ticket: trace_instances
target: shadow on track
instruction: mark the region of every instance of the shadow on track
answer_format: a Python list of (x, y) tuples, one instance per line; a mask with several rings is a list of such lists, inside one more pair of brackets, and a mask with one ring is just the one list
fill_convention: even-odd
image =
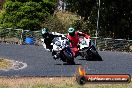
[(98, 60), (94, 59), (92, 60), (88, 60), (81, 58), (77, 60), (80, 60), (85, 61), (83, 60), (88, 61), (105, 61), (103, 60)]
[(54, 64), (57, 65), (82, 65), (80, 64), (70, 64), (65, 63), (61, 64)]

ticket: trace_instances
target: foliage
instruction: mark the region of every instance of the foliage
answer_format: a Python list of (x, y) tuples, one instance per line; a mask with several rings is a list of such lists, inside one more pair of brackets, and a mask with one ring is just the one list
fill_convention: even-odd
[[(99, 37), (110, 37), (117, 38), (132, 39), (132, 13), (132, 1), (130, 0), (105, 0), (101, 0), (100, 7), (101, 8), (97, 7), (99, 6), (98, 0), (65, 0), (65, 1), (67, 4), (67, 10), (71, 12), (73, 12), (79, 16), (80, 16), (81, 19), (79, 20), (74, 19), (72, 25), (78, 30), (86, 32), (93, 36), (95, 36), (95, 32), (97, 28), (97, 15), (98, 9), (100, 9), (99, 29), (98, 30)], [(53, 31), (64, 32), (66, 32), (67, 26), (68, 28), (71, 24), (70, 22), (62, 21), (63, 20), (56, 16), (53, 16), (52, 18), (52, 14), (54, 14), (55, 6), (56, 8), (56, 2), (59, 0), (6, 0), (3, 11), (1, 11), (0, 16), (0, 26), (7, 27), (22, 28), (24, 29), (37, 30), (41, 28), (46, 26)]]
[(50, 1), (48, 0), (6, 0), (6, 2), (4, 4), (4, 11), (0, 16), (1, 20), (0, 21), (0, 26), (5, 27), (19, 28), (33, 30), (37, 30), (41, 28), (41, 24), (47, 19), (50, 18), (48, 17), (54, 13), (55, 4), (55, 0)]
[[(64, 0), (67, 2), (68, 6), (68, 10), (76, 13), (82, 17), (83, 22), (80, 23), (86, 24), (84, 26), (85, 26), (87, 31), (91, 30), (94, 31), (98, 28), (96, 28), (97, 15), (98, 9), (100, 9), (100, 13), (99, 26), (99, 31), (98, 29), (99, 36), (107, 37), (120, 38), (128, 39), (132, 39), (132, 21), (132, 1), (130, 0), (112, 0), (101, 0), (100, 7), (99, 6), (98, 0)], [(81, 29), (83, 29), (83, 25), (82, 27), (81, 25)]]
[(88, 20), (88, 18), (91, 12), (93, 7), (95, 6), (96, 2), (96, 0), (65, 0), (67, 4), (67, 9), (71, 11), (71, 12), (75, 12), (76, 13), (82, 17), (84, 17), (84, 20)]
[(72, 25), (76, 30), (78, 30), (82, 32), (84, 32), (91, 35), (91, 36), (95, 36), (95, 30), (93, 29), (97, 28), (87, 20), (87, 21), (80, 20), (76, 20)]
[(53, 16), (49, 18), (51, 19), (47, 19), (42, 26), (45, 27), (47, 27), (52, 33), (52, 31), (55, 32), (59, 32), (63, 33), (66, 32), (65, 28), (63, 27), (65, 27), (63, 23), (58, 19), (56, 15)]
[(66, 2), (68, 5), (67, 7), (69, 11), (71, 11), (77, 14), (81, 17), (81, 19), (74, 22), (73, 21), (73, 26), (78, 30), (85, 32), (91, 35), (91, 36), (95, 36), (96, 27), (97, 13), (97, 9), (96, 2), (97, 4), (96, 0), (66, 0)]
[(51, 30), (49, 31), (53, 31), (56, 32), (54, 31), (58, 32), (65, 33), (63, 34), (67, 33), (67, 29), (71, 26), (73, 22), (77, 20), (79, 18), (76, 14), (69, 12), (63, 12), (59, 11), (55, 13), (54, 14), (51, 18), (46, 20), (43, 25), (43, 27), (47, 27)]
[(131, 5), (132, 1), (130, 0), (124, 0), (126, 1), (121, 0), (113, 1), (115, 0), (110, 1), (112, 0), (106, 0), (108, 1), (102, 0), (101, 3), (101, 7), (100, 11), (101, 9), (100, 22), (100, 30), (103, 31), (100, 35), (103, 35), (107, 36), (108, 35), (114, 38), (119, 38), (132, 39), (132, 24), (131, 26), (132, 22), (132, 7), (131, 9), (132, 3)]

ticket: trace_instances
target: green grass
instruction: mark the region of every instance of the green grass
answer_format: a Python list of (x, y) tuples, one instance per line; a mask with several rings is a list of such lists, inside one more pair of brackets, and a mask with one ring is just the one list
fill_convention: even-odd
[(13, 87), (6, 85), (0, 85), (0, 88), (132, 88), (132, 83), (130, 84), (88, 84), (82, 85), (82, 86), (75, 83), (76, 84), (66, 84), (68, 83), (62, 85), (61, 83), (61, 85), (51, 84), (31, 84), (33, 85), (29, 84), (28, 85), (26, 84), (21, 84), (16, 87), (15, 86)]
[(132, 88), (132, 81), (131, 83), (113, 84), (115, 83), (111, 84), (106, 84), (98, 83), (94, 84), (92, 83), (88, 83), (84, 85), (80, 85), (76, 82), (74, 77), (70, 78), (72, 77), (55, 77), (51, 79), (52, 78), (44, 77), (45, 78), (41, 77), (43, 78), (39, 77), (41, 78), (37, 77), (39, 78), (33, 77), (24, 77), (20, 78), (22, 77), (18, 78), (17, 77), (15, 78), (5, 78), (1, 77), (0, 80), (0, 88)]
[[(23, 87), (21, 86), (20, 88), (128, 88), (132, 88), (132, 84), (87, 84), (82, 86), (77, 84), (76, 85), (74, 84), (65, 84), (61, 85), (49, 84), (36, 84), (32, 85), (27, 85), (29, 86), (25, 85), (25, 87), (23, 84)], [(9, 87), (5, 87), (3, 88), (7, 88)]]
[(0, 84), (0, 88), (9, 88), (9, 86), (7, 85)]

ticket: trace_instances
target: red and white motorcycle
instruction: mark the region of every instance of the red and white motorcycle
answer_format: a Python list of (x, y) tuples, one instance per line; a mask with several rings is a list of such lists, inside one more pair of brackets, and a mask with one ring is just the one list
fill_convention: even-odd
[(80, 38), (79, 49), (80, 56), (89, 61), (102, 61), (102, 58), (97, 51), (94, 44), (91, 40), (92, 39)]

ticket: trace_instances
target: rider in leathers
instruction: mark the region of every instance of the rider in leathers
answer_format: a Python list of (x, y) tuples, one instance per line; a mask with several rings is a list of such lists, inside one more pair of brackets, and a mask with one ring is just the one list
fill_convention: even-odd
[(70, 27), (68, 30), (68, 33), (67, 38), (69, 39), (70, 45), (71, 48), (74, 56), (75, 58), (78, 54), (79, 49), (78, 51), (79, 36), (82, 36), (86, 38), (86, 39), (90, 38), (90, 36), (86, 34), (81, 32), (75, 31), (75, 29)]
[(46, 50), (47, 50), (51, 52), (52, 52), (52, 53), (54, 59), (57, 59), (58, 58), (55, 53), (54, 54), (52, 51), (53, 47), (51, 44), (53, 39), (56, 37), (61, 37), (61, 35), (53, 35), (51, 32), (50, 34), (48, 28), (44, 28), (43, 30), (42, 28), (42, 37), (44, 38), (44, 42), (45, 46), (44, 46)]

